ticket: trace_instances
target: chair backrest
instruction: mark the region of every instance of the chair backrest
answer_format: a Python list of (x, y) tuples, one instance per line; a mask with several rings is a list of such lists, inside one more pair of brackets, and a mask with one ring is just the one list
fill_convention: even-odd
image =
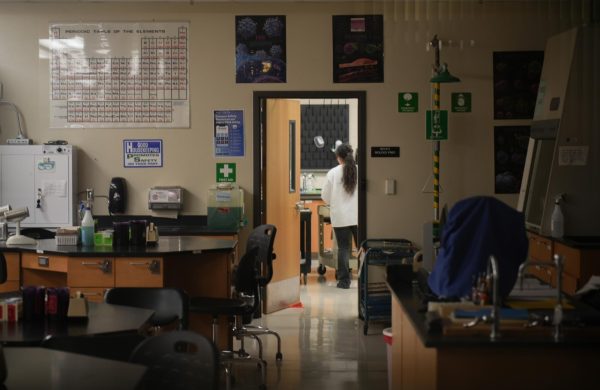
[(179, 329), (187, 329), (188, 319), (189, 298), (183, 290), (174, 288), (149, 288), (127, 287), (119, 287), (108, 290), (105, 296), (105, 303), (130, 306), (154, 310), (154, 314), (150, 320), (152, 326), (163, 326), (169, 324), (179, 319)]
[(248, 239), (246, 247), (246, 253), (254, 248), (258, 248), (258, 256), (261, 266), (261, 272), (257, 280), (260, 286), (266, 286), (271, 280), (273, 273), (272, 261), (277, 257), (273, 252), (273, 247), (277, 229), (274, 225), (268, 224), (264, 224), (256, 227), (251, 233)]
[(7, 278), (7, 267), (6, 260), (3, 253), (1, 251), (0, 253), (0, 284), (6, 282)]
[(219, 362), (216, 348), (210, 340), (200, 334), (189, 331), (172, 331), (148, 338), (144, 341), (133, 351), (129, 361), (147, 366), (148, 370), (144, 376), (141, 388), (146, 389), (176, 389), (180, 390), (195, 389), (218, 389), (218, 382)]
[(129, 361), (132, 351), (146, 338), (140, 334), (126, 332), (128, 333), (116, 333), (88, 336), (48, 336), (42, 341), (41, 346), (48, 349), (64, 351), (114, 360), (123, 361)]

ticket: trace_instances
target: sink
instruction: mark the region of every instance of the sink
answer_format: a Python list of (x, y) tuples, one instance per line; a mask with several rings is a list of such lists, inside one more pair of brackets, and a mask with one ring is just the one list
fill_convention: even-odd
[(565, 242), (576, 246), (600, 246), (600, 236), (566, 236), (562, 238)]

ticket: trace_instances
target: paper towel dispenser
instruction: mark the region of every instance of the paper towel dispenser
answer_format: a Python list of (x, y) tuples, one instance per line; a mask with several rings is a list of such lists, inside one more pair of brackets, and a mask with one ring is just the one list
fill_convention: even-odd
[(148, 198), (148, 207), (152, 210), (181, 210), (183, 207), (183, 188), (178, 186), (173, 186), (169, 187), (166, 186), (162, 187), (154, 187), (150, 188)]

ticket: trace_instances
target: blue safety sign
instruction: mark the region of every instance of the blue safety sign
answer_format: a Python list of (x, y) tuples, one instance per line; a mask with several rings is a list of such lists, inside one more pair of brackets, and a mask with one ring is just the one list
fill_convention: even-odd
[(129, 168), (138, 168), (161, 167), (163, 166), (163, 147), (162, 140), (152, 139), (148, 139), (144, 140), (123, 140), (124, 167)]

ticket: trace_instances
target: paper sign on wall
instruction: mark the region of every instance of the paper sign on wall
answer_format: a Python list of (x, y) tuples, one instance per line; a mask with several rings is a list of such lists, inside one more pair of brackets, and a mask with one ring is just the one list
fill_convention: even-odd
[(154, 139), (150, 139), (146, 140), (123, 140), (123, 159), (125, 168), (140, 168), (163, 167), (163, 149), (162, 140)]

